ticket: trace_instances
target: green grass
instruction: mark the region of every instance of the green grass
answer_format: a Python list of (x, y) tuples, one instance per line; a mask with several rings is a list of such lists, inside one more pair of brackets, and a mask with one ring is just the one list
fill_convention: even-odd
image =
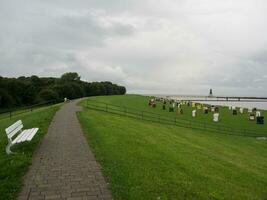
[[(239, 200), (252, 199), (267, 199), (267, 176), (266, 172), (267, 166), (267, 142), (245, 137), (224, 135), (211, 132), (207, 132), (139, 120), (95, 110), (85, 109), (77, 115), (84, 129), (85, 135), (102, 167), (110, 185), (114, 198), (123, 200), (152, 199), (231, 199)], [(126, 95), (127, 96), (95, 97), (93, 99), (119, 105), (124, 105), (126, 101), (128, 106), (132, 106), (138, 109), (150, 109), (147, 105), (146, 97)], [(154, 109), (157, 113), (164, 111)], [(86, 101), (80, 104), (85, 105)]]
[[(0, 119), (0, 181), (0, 199), (7, 200), (15, 199), (22, 186), (22, 178), (31, 163), (31, 159), (34, 151), (41, 139), (47, 131), (49, 125), (55, 113), (59, 108), (61, 104), (57, 105), (39, 108), (31, 112), (26, 112), (22, 114), (18, 114), (11, 118)], [(5, 128), (6, 128), (15, 122), (20, 119), (21, 119), (24, 125), (24, 129), (36, 127), (40, 129), (34, 137), (32, 141), (19, 144), (12, 147), (12, 151), (18, 153), (13, 155), (6, 155), (5, 148), (7, 144), (7, 137), (5, 132)]]
[[(205, 114), (200, 110), (197, 111), (197, 117), (195, 118), (192, 117), (192, 110), (197, 108), (189, 107), (185, 105), (182, 106), (184, 111), (184, 115), (177, 114), (177, 112), (168, 112), (168, 108), (169, 104), (167, 104), (165, 112), (162, 109), (162, 102), (157, 102), (157, 108), (152, 108), (148, 106), (148, 101), (150, 97), (141, 96), (137, 95), (126, 95), (124, 96), (120, 96), (98, 97), (93, 97), (89, 98), (89, 101), (99, 101), (101, 102), (119, 106), (121, 107), (125, 107), (137, 109), (143, 111), (152, 112), (163, 116), (185, 120), (187, 120), (209, 124), (227, 126), (234, 128), (241, 129), (257, 130), (261, 133), (266, 132), (267, 134), (267, 123), (260, 125), (253, 121), (248, 121), (248, 114), (239, 114), (236, 116), (232, 115), (232, 111), (230, 111), (228, 107), (220, 107), (220, 121), (217, 123), (213, 122), (213, 113)], [(267, 111), (261, 110), (262, 116), (267, 116)], [(82, 104), (85, 106), (86, 102), (85, 100)]]

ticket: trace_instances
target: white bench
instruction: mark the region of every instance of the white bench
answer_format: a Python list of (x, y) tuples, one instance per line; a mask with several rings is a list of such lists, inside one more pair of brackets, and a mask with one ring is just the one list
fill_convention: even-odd
[[(13, 153), (10, 149), (13, 145), (27, 141), (31, 141), (35, 134), (37, 133), (38, 129), (39, 128), (35, 128), (23, 130), (22, 131), (23, 125), (21, 120), (19, 120), (7, 128), (5, 130), (6, 133), (8, 138), (8, 144), (6, 147), (6, 153), (9, 154)], [(15, 139), (11, 139), (15, 136), (16, 136)]]

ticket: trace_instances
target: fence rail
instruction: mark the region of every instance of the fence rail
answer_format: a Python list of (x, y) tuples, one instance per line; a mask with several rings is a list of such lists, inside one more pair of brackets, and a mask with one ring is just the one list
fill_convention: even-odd
[(32, 105), (31, 106), (21, 107), (17, 109), (12, 109), (4, 112), (0, 112), (0, 119), (3, 119), (8, 118), (12, 119), (12, 117), (25, 113), (34, 111), (36, 109), (44, 106), (48, 106), (51, 105), (51, 106), (57, 103), (61, 103), (59, 101), (51, 100), (52, 101), (47, 101)]
[(259, 130), (247, 129), (243, 129), (224, 125), (201, 122), (190, 120), (180, 119), (176, 117), (170, 117), (162, 115), (155, 113), (139, 110), (127, 107), (120, 106), (97, 101), (87, 100), (86, 107), (92, 109), (106, 112), (119, 115), (147, 121), (156, 122), (165, 124), (178, 126), (182, 127), (202, 130), (209, 131), (215, 131), (222, 134), (234, 135), (250, 137), (267, 137), (267, 131)]

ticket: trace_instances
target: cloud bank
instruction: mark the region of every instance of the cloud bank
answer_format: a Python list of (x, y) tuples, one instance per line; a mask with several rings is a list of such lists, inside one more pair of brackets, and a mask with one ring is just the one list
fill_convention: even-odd
[(248, 95), (267, 96), (265, 88), (267, 84), (267, 12), (267, 2), (263, 0), (177, 0), (161, 0), (157, 1), (147, 0), (115, 0), (111, 1), (97, 0), (72, 0), (68, 1), (56, 0), (28, 0), (24, 1), (6, 0), (0, 0), (0, 75), (12, 77), (35, 74), (41, 76), (58, 76), (65, 72), (75, 71), (81, 74), (82, 78), (89, 81), (109, 80), (126, 86), (129, 92), (140, 93), (167, 94), (207, 94), (211, 87), (216, 94), (235, 95)]

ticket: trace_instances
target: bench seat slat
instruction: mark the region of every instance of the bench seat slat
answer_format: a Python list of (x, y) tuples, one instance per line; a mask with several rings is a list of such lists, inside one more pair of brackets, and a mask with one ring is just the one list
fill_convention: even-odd
[(16, 144), (19, 139), (20, 141), (20, 139), (24, 134), (22, 131), (12, 142), (12, 144)]
[(29, 129), (25, 130), (20, 134), (19, 135), (16, 139), (12, 141), (12, 144), (16, 144), (21, 143), (25, 141), (30, 141), (37, 132), (38, 130), (38, 128), (31, 128), (33, 129)]
[(25, 137), (27, 137), (27, 131), (24, 131), (20, 134), (19, 135), (16, 139), (15, 137), (15, 140), (12, 141), (13, 144), (17, 144), (23, 142)]
[(21, 140), (16, 141), (19, 143), (26, 141), (27, 138), (30, 133), (31, 133), (31, 129), (26, 129), (28, 130), (24, 130), (23, 133), (22, 131), (23, 135), (20, 139)]
[(26, 139), (26, 141), (31, 141), (35, 134), (37, 133), (38, 129), (39, 128), (34, 128), (30, 129), (33, 130), (31, 132)]

